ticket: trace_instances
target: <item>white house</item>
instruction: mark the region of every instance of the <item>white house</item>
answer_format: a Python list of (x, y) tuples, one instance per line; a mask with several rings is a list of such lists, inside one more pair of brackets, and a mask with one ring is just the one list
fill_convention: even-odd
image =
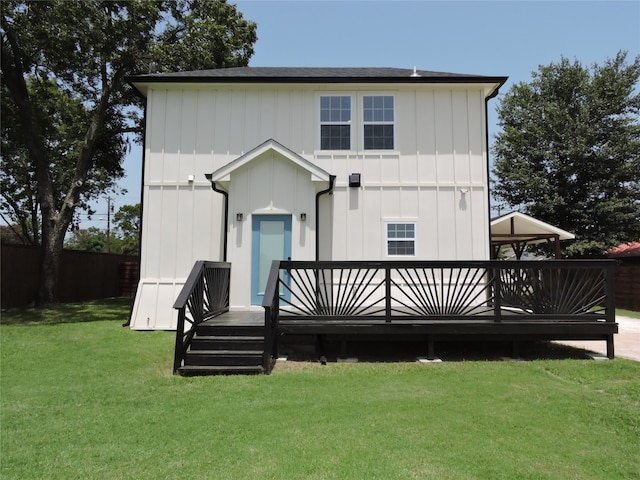
[(388, 68), (268, 68), (246, 67), (131, 77), (130, 82), (146, 99), (146, 128), (144, 158), (141, 274), (131, 320), (132, 329), (173, 329), (177, 318), (172, 306), (196, 259), (231, 262), (230, 309), (258, 309), (271, 259), (318, 260), (481, 260), (490, 259), (487, 104), (507, 78)]

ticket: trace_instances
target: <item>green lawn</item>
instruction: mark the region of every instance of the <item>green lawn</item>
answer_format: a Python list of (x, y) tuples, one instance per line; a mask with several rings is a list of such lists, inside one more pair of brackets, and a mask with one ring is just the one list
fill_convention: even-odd
[(271, 376), (177, 377), (171, 374), (174, 335), (170, 332), (133, 332), (121, 326), (128, 314), (128, 303), (119, 300), (64, 307), (50, 312), (14, 311), (3, 313), (0, 331), (0, 427), (1, 479), (157, 479), (161, 478), (206, 479), (640, 479), (640, 363), (621, 359), (605, 362), (586, 360), (539, 360), (527, 362), (478, 362), (342, 364), (279, 363)]

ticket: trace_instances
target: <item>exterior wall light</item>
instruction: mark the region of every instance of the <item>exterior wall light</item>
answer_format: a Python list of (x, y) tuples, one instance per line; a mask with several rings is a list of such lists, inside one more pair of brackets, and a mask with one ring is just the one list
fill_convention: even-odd
[(243, 220), (243, 213), (237, 213), (236, 215), (236, 219), (238, 222), (242, 222)]
[(352, 173), (350, 174), (349, 175), (349, 187), (360, 187), (361, 185), (361, 174), (359, 173)]
[(300, 216), (300, 221), (304, 222), (305, 220), (306, 222), (307, 214), (305, 213), (301, 213)]

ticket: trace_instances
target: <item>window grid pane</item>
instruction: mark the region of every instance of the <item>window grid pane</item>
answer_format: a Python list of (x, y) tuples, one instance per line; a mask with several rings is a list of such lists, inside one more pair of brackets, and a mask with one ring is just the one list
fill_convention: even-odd
[(411, 256), (415, 255), (415, 245), (414, 241), (388, 241), (388, 256)]
[(321, 97), (321, 106), (320, 110), (321, 116), (321, 123), (330, 122), (343, 123), (351, 121), (351, 97), (347, 96), (331, 96), (329, 97)]
[(373, 124), (364, 126), (364, 149), (394, 149), (394, 125), (377, 125)]
[(350, 125), (321, 125), (321, 150), (346, 150), (350, 149)]

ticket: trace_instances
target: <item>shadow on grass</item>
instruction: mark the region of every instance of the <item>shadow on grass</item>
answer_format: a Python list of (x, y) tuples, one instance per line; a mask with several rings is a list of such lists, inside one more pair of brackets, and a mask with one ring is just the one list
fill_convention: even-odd
[(130, 314), (133, 298), (119, 297), (76, 303), (62, 304), (53, 308), (20, 308), (3, 310), (0, 319), (0, 324), (18, 326), (41, 325), (55, 325), (71, 323), (83, 323), (101, 321), (110, 321), (126, 323)]

